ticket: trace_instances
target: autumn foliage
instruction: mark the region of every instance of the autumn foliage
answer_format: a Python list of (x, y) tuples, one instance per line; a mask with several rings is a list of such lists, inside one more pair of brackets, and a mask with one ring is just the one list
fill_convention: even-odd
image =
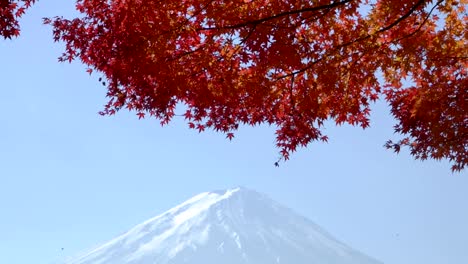
[(75, 8), (83, 15), (74, 19), (57, 18), (45, 19), (45, 23), (53, 26), (54, 40), (65, 42), (66, 48), (60, 60), (65, 61), (79, 60), (89, 67), (88, 72), (96, 71), (102, 75), (110, 99), (102, 113), (112, 115), (123, 108), (135, 111), (139, 117), (152, 116), (167, 124), (181, 108), (189, 127), (202, 131), (208, 128), (223, 132), (230, 138), (240, 124), (255, 125), (265, 123), (276, 126), (277, 145), (284, 160), (298, 148), (317, 140), (327, 141), (327, 136), (322, 133), (324, 122), (330, 119), (338, 124), (347, 123), (365, 128), (369, 126), (370, 104), (380, 98), (387, 101), (396, 120), (395, 131), (402, 136), (395, 141), (388, 141), (386, 146), (397, 151), (406, 146), (416, 158), (450, 159), (454, 170), (461, 170), (467, 165), (468, 157), (467, 71), (468, 63), (467, 0), (402, 0), (398, 1), (328, 0), (181, 0), (174, 1), (137, 0), (78, 0)]
[(0, 0), (0, 36), (10, 39), (19, 35), (20, 31), (18, 20), (25, 12), (25, 10), (31, 6), (36, 0)]

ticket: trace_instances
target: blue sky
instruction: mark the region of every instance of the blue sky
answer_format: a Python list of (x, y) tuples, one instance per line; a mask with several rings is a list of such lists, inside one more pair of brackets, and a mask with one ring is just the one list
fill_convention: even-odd
[(41, 17), (60, 15), (72, 16), (74, 1), (42, 1), (32, 7), (22, 21), (22, 36), (16, 40), (0, 42), (0, 263), (19, 264), (51, 264), (112, 238), (139, 223), (170, 208), (200, 192), (242, 185), (264, 193), (316, 222), (342, 241), (388, 264), (413, 264), (468, 263), (468, 191), (468, 176), (466, 172), (452, 174), (448, 162), (414, 161), (406, 151), (397, 155), (381, 147), (387, 139), (394, 138), (392, 127), (394, 123), (382, 101), (375, 105), (371, 128), (364, 131), (358, 128), (329, 126), (326, 131), (330, 138), (329, 144), (315, 143), (291, 156), (291, 160), (277, 168), (272, 165), (278, 156), (274, 143), (274, 129), (266, 126), (241, 128), (231, 143), (223, 135), (210, 132), (200, 134), (188, 128), (180, 118), (163, 128), (154, 119), (138, 120), (135, 114), (123, 111), (114, 117), (102, 117), (97, 114), (106, 102), (104, 88), (98, 82), (99, 75), (89, 76), (81, 63), (57, 63), (63, 45), (53, 43), (50, 28), (41, 24)]

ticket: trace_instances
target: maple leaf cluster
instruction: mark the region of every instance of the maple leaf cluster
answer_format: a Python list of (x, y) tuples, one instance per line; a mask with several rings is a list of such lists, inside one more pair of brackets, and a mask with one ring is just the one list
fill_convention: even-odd
[(66, 47), (60, 61), (80, 60), (89, 67), (88, 72), (97, 71), (106, 79), (109, 101), (101, 113), (111, 115), (123, 108), (135, 111), (139, 117), (152, 116), (167, 124), (175, 115), (176, 106), (184, 105), (184, 116), (190, 128), (202, 131), (208, 128), (225, 133), (230, 140), (241, 123), (253, 126), (264, 123), (276, 126), (277, 145), (284, 160), (298, 148), (317, 140), (327, 141), (327, 136), (322, 133), (324, 122), (331, 119), (338, 125), (346, 123), (364, 128), (369, 126), (370, 104), (381, 97), (388, 102), (397, 121), (395, 131), (403, 136), (401, 140), (387, 142), (386, 147), (399, 151), (402, 146), (407, 146), (416, 158), (446, 158), (453, 162), (452, 170), (461, 170), (466, 166), (468, 157), (467, 74), (468, 43), (466, 0), (453, 1), (407, 0), (394, 1), (334, 0), (181, 0), (174, 1), (137, 0), (78, 0), (75, 8), (83, 15), (72, 20), (59, 17), (45, 19), (45, 24), (52, 24), (55, 41), (63, 41)]
[(24, 14), (26, 9), (30, 7), (36, 0), (0, 0), (0, 36), (2, 36), (6, 39), (10, 39), (19, 35), (20, 33), (20, 29), (19, 24), (17, 19), (18, 19)]

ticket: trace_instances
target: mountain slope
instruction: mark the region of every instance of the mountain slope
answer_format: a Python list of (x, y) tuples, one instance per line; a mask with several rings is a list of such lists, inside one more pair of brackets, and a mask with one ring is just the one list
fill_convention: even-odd
[(381, 263), (372, 259), (338, 241), (314, 223), (298, 215), (263, 195), (244, 188), (237, 188), (232, 190), (201, 193), (174, 208), (135, 227), (129, 231), (73, 261), (68, 264), (180, 264), (185, 263), (202, 264), (273, 264), (277, 263), (296, 264), (378, 264)]

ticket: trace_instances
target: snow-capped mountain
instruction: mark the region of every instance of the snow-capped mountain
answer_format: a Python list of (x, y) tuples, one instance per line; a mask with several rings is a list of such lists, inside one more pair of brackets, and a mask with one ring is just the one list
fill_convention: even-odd
[(100, 246), (67, 264), (180, 264), (184, 263), (199, 264), (275, 264), (279, 263), (292, 264), (378, 264), (381, 263), (353, 249), (338, 241), (318, 226), (265, 196), (249, 189), (238, 188), (229, 190), (201, 193), (164, 213), (138, 225), (124, 234)]

